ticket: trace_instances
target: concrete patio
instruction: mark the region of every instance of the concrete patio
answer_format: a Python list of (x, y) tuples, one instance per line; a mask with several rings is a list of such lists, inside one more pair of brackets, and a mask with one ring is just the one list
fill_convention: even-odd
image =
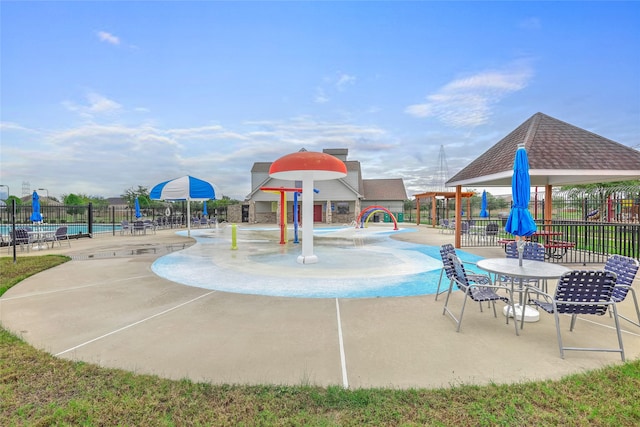
[[(574, 373), (622, 362), (617, 353), (567, 352), (564, 360), (560, 358), (553, 316), (542, 313), (539, 322), (526, 324), (519, 337), (515, 335), (512, 323), (507, 325), (500, 306), (497, 319), (489, 309), (481, 313), (476, 304), (468, 304), (460, 333), (456, 333), (453, 321), (442, 313), (444, 298), (434, 301), (434, 296), (352, 299), (307, 299), (234, 294), (181, 285), (156, 276), (149, 268), (154, 260), (172, 250), (193, 244), (192, 239), (176, 235), (174, 230), (164, 230), (141, 236), (111, 236), (71, 241), (71, 246), (27, 253), (18, 251), (19, 256), (59, 253), (74, 256), (74, 260), (24, 280), (0, 297), (0, 325), (36, 347), (59, 357), (175, 379), (236, 384), (289, 384), (338, 385), (352, 388), (371, 387), (445, 387), (461, 384), (511, 383), (540, 379), (555, 379)], [(569, 318), (562, 318), (563, 335), (566, 345), (615, 347), (617, 342), (612, 319), (608, 316), (579, 319), (575, 332), (568, 332)], [(434, 246), (453, 242), (454, 237), (427, 226), (402, 225), (417, 229), (415, 233), (399, 233), (396, 238)], [(640, 358), (640, 328), (621, 320), (627, 360)], [(471, 248), (465, 251), (485, 257), (505, 257), (502, 248)], [(619, 305), (620, 313), (633, 318), (633, 303), (629, 300)], [(454, 307), (461, 307), (461, 292), (453, 293)], [(600, 266), (568, 266), (572, 268), (596, 269)], [(639, 277), (633, 287), (640, 288)]]

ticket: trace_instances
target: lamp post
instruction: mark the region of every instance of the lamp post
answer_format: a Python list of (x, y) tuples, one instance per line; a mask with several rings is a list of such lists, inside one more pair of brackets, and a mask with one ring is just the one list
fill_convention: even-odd
[(0, 187), (6, 187), (7, 189), (7, 197), (3, 200), (7, 200), (9, 198), (10, 194), (10, 189), (8, 185), (0, 184)]
[(49, 193), (48, 189), (44, 188), (38, 188), (38, 191), (46, 191), (46, 198), (49, 199)]

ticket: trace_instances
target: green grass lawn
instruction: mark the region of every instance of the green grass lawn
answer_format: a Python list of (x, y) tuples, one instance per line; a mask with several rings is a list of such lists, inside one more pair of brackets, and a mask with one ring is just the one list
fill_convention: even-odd
[[(368, 389), (346, 390), (341, 387), (293, 386), (267, 385), (253, 386), (195, 383), (189, 380), (176, 381), (57, 358), (36, 349), (0, 327), (0, 426), (47, 426), (52, 425), (121, 426), (315, 426), (414, 426), (431, 425), (454, 426), (536, 426), (543, 425), (640, 426), (640, 361), (634, 361), (553, 381), (532, 382), (509, 385), (461, 386), (439, 389)], [(68, 260), (65, 256), (20, 257), (15, 265), (9, 257), (0, 258), (0, 295), (24, 278)]]

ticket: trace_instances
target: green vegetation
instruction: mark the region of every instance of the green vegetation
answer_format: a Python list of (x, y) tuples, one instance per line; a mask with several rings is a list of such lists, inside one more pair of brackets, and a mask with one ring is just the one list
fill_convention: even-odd
[[(640, 426), (640, 360), (587, 373), (570, 376), (560, 381), (547, 381), (509, 385), (461, 386), (435, 390), (415, 389), (410, 390), (378, 389), (346, 390), (337, 386), (324, 388), (309, 385), (291, 386), (266, 385), (262, 386), (216, 385), (197, 383), (187, 380), (175, 381), (56, 358), (32, 347), (0, 327), (0, 424), (9, 426), (32, 425), (139, 426), (230, 425), (379, 426), (406, 426), (439, 425), (443, 426), (544, 425)], [(17, 265), (8, 257), (0, 258), (0, 295), (24, 278), (66, 261), (66, 256), (19, 257)]]

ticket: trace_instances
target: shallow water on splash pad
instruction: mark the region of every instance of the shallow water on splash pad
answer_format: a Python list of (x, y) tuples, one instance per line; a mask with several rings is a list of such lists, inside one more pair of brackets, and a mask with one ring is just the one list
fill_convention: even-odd
[[(436, 291), (442, 265), (438, 247), (404, 242), (389, 238), (393, 233), (416, 232), (411, 228), (396, 230), (376, 226), (363, 229), (346, 228), (314, 228), (314, 253), (319, 258), (316, 264), (300, 264), (296, 261), (301, 252), (301, 244), (290, 243), (279, 245), (279, 228), (238, 227), (237, 250), (231, 250), (231, 228), (192, 230), (190, 235), (198, 242), (189, 248), (163, 256), (153, 263), (152, 270), (159, 276), (186, 285), (227, 292), (288, 297), (339, 298), (393, 297), (432, 294)], [(475, 262), (479, 257), (459, 251), (461, 258), (466, 261)]]

